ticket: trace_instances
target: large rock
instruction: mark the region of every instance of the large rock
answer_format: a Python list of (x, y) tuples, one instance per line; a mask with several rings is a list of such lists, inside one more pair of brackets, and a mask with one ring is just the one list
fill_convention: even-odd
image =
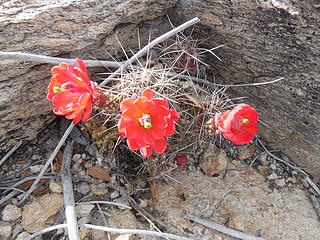
[(222, 63), (215, 59), (211, 61), (216, 76), (220, 76), (222, 83), (228, 84), (262, 82), (284, 77), (284, 81), (260, 87), (232, 87), (229, 92), (234, 96), (250, 96), (245, 101), (256, 108), (260, 114), (260, 118), (268, 127), (261, 125), (259, 134), (272, 143), (270, 146), (284, 151), (294, 161), (311, 173), (320, 181), (320, 77), (320, 31), (319, 27), (320, 17), (319, 13), (320, 9), (314, 1), (284, 0), (278, 1), (274, 0), (262, 1), (241, 0), (221, 1), (204, 1), (180, 0), (170, 15), (174, 22), (180, 22), (198, 15), (201, 19), (201, 24), (197, 26), (196, 31), (200, 37), (212, 36), (206, 45), (213, 47), (222, 44), (228, 45), (215, 52), (222, 58)]
[[(125, 47), (138, 47), (137, 35), (138, 25), (143, 21), (151, 20), (164, 15), (169, 8), (173, 7), (177, 0), (164, 1), (152, 0), (135, 1), (131, 0), (111, 0), (107, 1), (91, 0), (80, 1), (76, 0), (69, 1), (59, 0), (53, 1), (49, 0), (26, 3), (25, 1), (11, 1), (7, 0), (0, 5), (0, 51), (16, 51), (53, 56), (82, 57), (109, 58), (105, 51), (120, 52), (120, 48), (114, 36), (115, 31)], [(11, 148), (14, 143), (21, 139), (31, 139), (55, 117), (50, 102), (46, 100), (47, 88), (49, 82), (51, 65), (9, 60), (0, 61), (0, 156), (2, 156), (1, 151), (6, 151)], [(159, 24), (156, 30), (165, 32), (169, 29), (169, 25)], [(150, 28), (151, 24), (144, 26)]]

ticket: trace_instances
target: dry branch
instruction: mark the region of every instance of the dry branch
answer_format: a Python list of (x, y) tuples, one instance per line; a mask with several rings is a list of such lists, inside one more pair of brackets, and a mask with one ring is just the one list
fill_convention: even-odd
[(68, 236), (70, 240), (78, 240), (80, 239), (79, 235), (79, 231), (75, 210), (75, 204), (73, 192), (73, 188), (72, 181), (70, 173), (71, 160), (72, 158), (74, 142), (73, 140), (69, 140), (64, 151), (64, 153), (61, 171), (61, 176), (63, 188), (63, 192), (65, 211), (68, 228)]
[(179, 32), (199, 22), (201, 20), (197, 17), (196, 17), (181, 25), (162, 35), (152, 41), (135, 54), (129, 59), (119, 68), (112, 74), (99, 85), (103, 86), (106, 85), (109, 81), (109, 80), (113, 78), (117, 75), (124, 69), (132, 63), (138, 58), (142, 56), (146, 53), (152, 48), (161, 42), (169, 38)]
[(23, 141), (19, 141), (4, 157), (0, 160), (0, 166), (10, 157), (12, 153), (13, 153), (21, 146), (22, 142)]
[(44, 174), (46, 170), (52, 162), (63, 144), (71, 132), (74, 126), (74, 125), (71, 121), (71, 123), (66, 131), (53, 152), (42, 169), (40, 173), (30, 188), (26, 194), (18, 204), (19, 205), (21, 205), (30, 195), (33, 192), (37, 185), (40, 180)]
[[(62, 62), (66, 62), (71, 64), (75, 64), (75, 60), (74, 59), (70, 59), (54, 57), (39, 55), (26, 53), (16, 52), (0, 52), (0, 60), (10, 59), (28, 61), (44, 63), (57, 64), (57, 65)], [(87, 68), (88, 67), (106, 67), (117, 68), (121, 66), (123, 64), (114, 61), (96, 60), (83, 60)]]
[(214, 223), (210, 221), (204, 220), (192, 215), (187, 214), (184, 218), (195, 222), (212, 229), (223, 233), (230, 236), (240, 239), (247, 240), (267, 240), (261, 237), (258, 237), (251, 235), (232, 229), (226, 227), (222, 225)]

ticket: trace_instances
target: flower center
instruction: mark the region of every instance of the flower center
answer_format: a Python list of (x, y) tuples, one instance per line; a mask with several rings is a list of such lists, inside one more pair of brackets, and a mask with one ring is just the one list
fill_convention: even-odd
[(149, 114), (145, 114), (143, 113), (142, 117), (139, 118), (139, 122), (141, 125), (142, 126), (145, 128), (147, 128), (147, 129), (152, 127), (151, 120), (151, 116)]
[(248, 119), (244, 119), (241, 121), (245, 124), (249, 123), (249, 120)]
[(59, 93), (63, 90), (61, 88), (57, 87), (53, 87), (53, 92), (55, 93)]

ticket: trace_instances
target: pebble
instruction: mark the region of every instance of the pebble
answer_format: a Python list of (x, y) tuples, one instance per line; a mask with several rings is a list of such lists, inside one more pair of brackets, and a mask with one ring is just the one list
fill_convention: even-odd
[(276, 170), (277, 167), (276, 164), (272, 163), (271, 165), (270, 163), (270, 167), (272, 170)]
[(73, 161), (76, 162), (80, 159), (81, 159), (81, 154), (74, 154), (72, 158)]
[(104, 240), (108, 239), (107, 236), (107, 234), (103, 231), (96, 230), (92, 230), (92, 239), (95, 240)]
[(12, 222), (19, 218), (21, 215), (21, 209), (14, 205), (8, 204), (10, 205), (5, 206), (4, 210), (2, 212), (2, 220), (5, 221)]
[(260, 154), (259, 159), (263, 165), (267, 165), (268, 161), (267, 160), (267, 153), (263, 152), (265, 153)]
[(31, 158), (31, 160), (39, 160), (40, 158), (40, 156), (35, 154), (36, 155), (32, 155)]
[(275, 180), (275, 184), (280, 187), (284, 187), (286, 184), (285, 179), (281, 178), (283, 179), (277, 179)]
[(31, 235), (32, 234), (30, 234), (27, 232), (23, 232), (21, 233), (17, 236), (16, 240), (23, 240)]
[(276, 173), (272, 173), (271, 175), (270, 173), (269, 179), (272, 180), (278, 179), (278, 175)]
[(212, 176), (217, 173), (226, 169), (228, 164), (229, 160), (224, 150), (220, 149), (221, 150), (217, 152), (216, 148), (210, 145), (206, 150), (204, 153), (202, 160), (200, 162), (200, 166), (201, 168), (207, 175)]
[(34, 174), (40, 172), (44, 166), (45, 165), (33, 165), (35, 166), (30, 166), (30, 172)]
[(77, 217), (81, 218), (89, 215), (92, 210), (95, 206), (96, 205), (90, 204), (79, 204), (75, 206)]
[(237, 149), (239, 153), (239, 159), (242, 160), (248, 159), (252, 157), (256, 149), (255, 145), (250, 145), (248, 146), (243, 146), (237, 147)]
[(91, 184), (92, 192), (94, 195), (103, 196), (107, 194), (108, 190), (108, 185), (105, 183), (101, 183), (97, 185), (95, 184)]
[(307, 181), (303, 178), (300, 179), (300, 180), (303, 186), (308, 189), (310, 186)]
[(113, 200), (114, 199), (118, 198), (120, 195), (118, 191), (113, 191), (111, 194), (110, 198)]
[(49, 186), (50, 191), (53, 193), (62, 193), (63, 190), (62, 185), (60, 182), (52, 181), (50, 181)]
[(63, 196), (60, 194), (53, 193), (55, 194), (47, 194), (42, 196), (37, 199), (35, 199), (32, 203), (25, 206), (22, 213), (22, 225), (25, 230), (30, 233), (36, 232), (46, 227), (45, 222), (50, 216), (57, 214), (63, 205)]
[(295, 176), (291, 176), (293, 177), (289, 177), (288, 180), (289, 181), (295, 184), (297, 183), (297, 180)]
[(79, 192), (85, 195), (86, 194), (90, 192), (91, 191), (91, 187), (88, 183), (84, 182), (83, 182), (77, 185), (77, 187), (78, 192)]
[(12, 228), (12, 224), (8, 222), (0, 222), (0, 239), (3, 240), (8, 240), (10, 237), (13, 229)]

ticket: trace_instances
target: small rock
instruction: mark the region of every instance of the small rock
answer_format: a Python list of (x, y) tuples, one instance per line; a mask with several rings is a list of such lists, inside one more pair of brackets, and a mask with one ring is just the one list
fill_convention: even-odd
[(80, 159), (81, 159), (81, 154), (74, 154), (72, 158), (73, 161), (76, 162)]
[(278, 175), (276, 173), (272, 173), (269, 177), (270, 180), (273, 180), (278, 179)]
[(35, 166), (30, 166), (30, 172), (34, 174), (40, 172), (44, 166), (45, 165), (33, 165)]
[(239, 159), (242, 160), (247, 159), (252, 157), (256, 149), (255, 145), (250, 145), (248, 146), (243, 146), (237, 147), (237, 149), (239, 153)]
[(104, 240), (108, 239), (107, 236), (106, 232), (97, 230), (92, 230), (92, 239), (95, 240)]
[(78, 192), (79, 192), (85, 195), (86, 194), (90, 192), (91, 191), (91, 187), (88, 183), (84, 182), (83, 182), (77, 185), (77, 187)]
[(17, 236), (16, 240), (23, 240), (31, 235), (32, 234), (30, 234), (27, 232), (23, 232), (21, 233)]
[(281, 178), (283, 179), (277, 179), (275, 180), (275, 184), (280, 187), (284, 187), (286, 184), (285, 179)]
[(267, 153), (263, 152), (265, 153), (260, 154), (259, 158), (260, 162), (264, 165), (267, 165), (268, 161), (267, 160)]
[(84, 152), (81, 156), (82, 159), (86, 159), (86, 154)]
[(18, 204), (18, 200), (16, 198), (12, 198), (11, 201), (13, 205), (17, 205)]
[(89, 214), (79, 219), (78, 222), (79, 225), (87, 224), (91, 223), (91, 219), (90, 212)]
[(276, 170), (277, 167), (275, 163), (271, 163), (273, 164), (270, 164), (270, 168), (273, 170)]
[(60, 182), (52, 181), (50, 181), (49, 188), (52, 193), (62, 193), (63, 190), (62, 185)]
[(242, 216), (238, 216), (234, 217), (230, 217), (232, 218), (228, 221), (228, 227), (234, 229), (241, 231), (245, 231), (245, 225), (246, 221), (244, 220)]
[(103, 196), (107, 194), (108, 190), (108, 185), (106, 183), (102, 183), (97, 185), (95, 184), (91, 184), (92, 192), (94, 195)]
[(308, 189), (310, 186), (307, 181), (303, 178), (300, 179), (300, 180), (303, 186)]
[(113, 200), (114, 199), (118, 198), (120, 195), (118, 191), (113, 191), (111, 194), (110, 198)]
[(297, 180), (295, 176), (291, 176), (293, 177), (289, 177), (288, 180), (289, 181), (295, 184), (297, 183)]
[(77, 217), (81, 218), (89, 215), (92, 210), (95, 206), (92, 204), (79, 204), (75, 206)]
[(32, 202), (32, 203), (25, 206), (22, 213), (22, 225), (25, 230), (30, 233), (36, 232), (46, 227), (45, 222), (50, 216), (57, 214), (63, 205), (63, 196), (60, 194), (53, 193), (55, 194), (47, 194), (40, 197)]
[(39, 160), (40, 158), (40, 156), (35, 154), (36, 155), (32, 155), (31, 158), (31, 160)]
[(14, 205), (10, 205), (12, 204), (5, 206), (4, 210), (2, 212), (2, 220), (5, 221), (12, 222), (19, 218), (21, 215), (21, 209)]
[(12, 231), (12, 224), (8, 222), (0, 222), (0, 239), (3, 240), (8, 240), (10, 238)]
[(217, 173), (221, 171), (226, 169), (229, 160), (224, 150), (220, 149), (221, 150), (217, 152), (217, 151), (211, 144), (206, 150), (201, 161), (200, 162), (200, 166), (203, 171), (210, 176), (212, 176)]

